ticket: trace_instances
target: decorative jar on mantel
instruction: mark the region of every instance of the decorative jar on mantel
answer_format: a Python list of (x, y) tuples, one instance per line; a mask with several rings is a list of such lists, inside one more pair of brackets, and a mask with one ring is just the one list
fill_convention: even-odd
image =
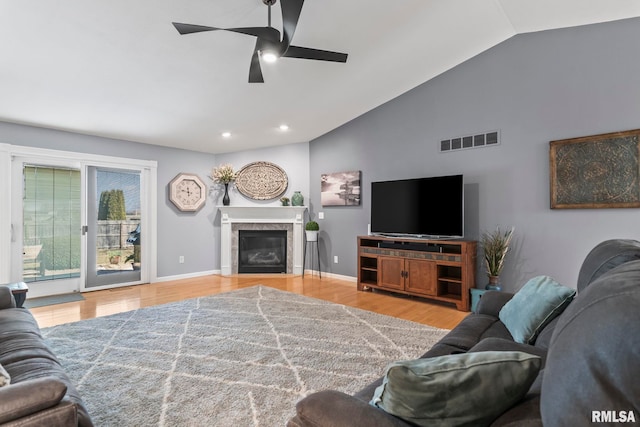
[(294, 191), (294, 193), (291, 198), (291, 202), (292, 206), (303, 206), (304, 204), (304, 198), (300, 191)]

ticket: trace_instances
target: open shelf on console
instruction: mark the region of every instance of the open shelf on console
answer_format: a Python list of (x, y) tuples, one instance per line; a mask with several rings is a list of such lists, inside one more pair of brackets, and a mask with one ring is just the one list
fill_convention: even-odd
[(377, 268), (377, 257), (363, 257), (361, 264), (361, 268), (366, 269), (376, 270)]

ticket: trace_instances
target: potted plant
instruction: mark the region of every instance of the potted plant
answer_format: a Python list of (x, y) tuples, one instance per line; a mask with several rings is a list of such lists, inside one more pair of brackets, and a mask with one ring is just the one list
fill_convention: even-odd
[(115, 265), (119, 264), (120, 262), (121, 252), (119, 251), (111, 251), (113, 252), (109, 252), (109, 260), (110, 264)]
[(307, 241), (317, 241), (318, 237), (319, 228), (319, 224), (315, 221), (308, 221), (305, 226), (305, 230)]
[(509, 249), (510, 244), (514, 233), (514, 227), (507, 231), (502, 231), (498, 226), (494, 232), (486, 232), (482, 235), (481, 244), (486, 268), (489, 279), (489, 284), (485, 285), (487, 290), (501, 290), (499, 283), (499, 277), (504, 265), (504, 261)]
[(235, 180), (237, 174), (233, 170), (233, 166), (230, 164), (224, 164), (220, 166), (213, 169), (210, 177), (214, 182), (223, 184), (225, 188), (223, 199), (223, 205), (227, 207), (230, 203), (230, 200), (228, 192), (228, 188), (229, 184)]

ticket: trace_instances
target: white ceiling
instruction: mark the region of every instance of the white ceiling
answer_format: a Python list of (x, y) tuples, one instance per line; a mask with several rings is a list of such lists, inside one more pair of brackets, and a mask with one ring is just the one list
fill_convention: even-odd
[[(248, 69), (255, 42), (253, 37), (227, 32), (209, 32), (180, 36), (170, 23), (174, 21), (218, 27), (266, 26), (268, 8), (259, 0), (0, 0), (0, 120), (211, 153), (237, 151), (312, 140), (518, 33), (587, 24), (640, 16), (640, 0), (306, 0), (292, 44), (349, 53), (347, 64), (284, 58), (273, 64), (263, 64), (265, 84), (248, 84)], [(275, 4), (273, 26), (281, 28), (280, 8)], [(284, 122), (291, 127), (286, 133), (277, 128)], [(227, 140), (220, 135), (226, 130), (233, 134)]]

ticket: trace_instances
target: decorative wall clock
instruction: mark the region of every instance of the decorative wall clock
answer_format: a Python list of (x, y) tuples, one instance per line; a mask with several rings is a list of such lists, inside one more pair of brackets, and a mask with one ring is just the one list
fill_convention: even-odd
[(278, 166), (270, 162), (260, 161), (247, 164), (238, 171), (235, 182), (236, 187), (240, 193), (254, 200), (268, 200), (276, 198), (283, 194), (286, 190), (288, 185), (288, 179), (286, 173)]
[(169, 199), (180, 211), (187, 212), (195, 212), (204, 206), (206, 199), (207, 188), (203, 181), (195, 174), (185, 173), (180, 173), (169, 183)]

